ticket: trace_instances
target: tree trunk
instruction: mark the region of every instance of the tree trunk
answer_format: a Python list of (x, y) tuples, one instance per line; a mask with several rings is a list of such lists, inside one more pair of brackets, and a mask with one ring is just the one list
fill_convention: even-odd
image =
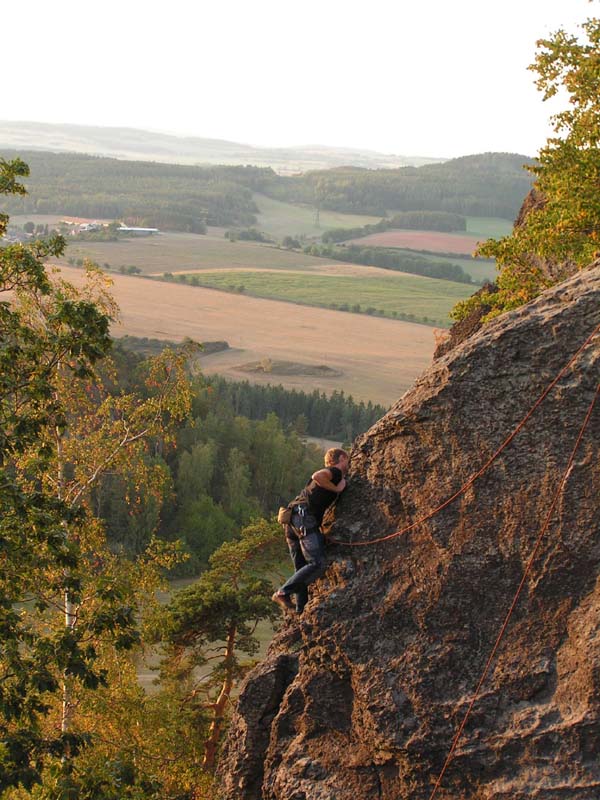
[[(63, 676), (63, 695), (61, 721), (61, 731), (65, 733), (69, 732), (71, 726), (73, 706), (71, 678), (64, 673)], [(62, 441), (62, 433), (57, 427), (56, 432), (57, 462), (57, 495), (59, 500), (63, 500), (65, 479), (64, 476), (64, 463)], [(74, 629), (76, 622), (76, 609), (68, 589), (64, 591), (64, 610), (65, 628), (69, 631)], [(63, 522), (64, 533), (67, 540), (69, 536), (67, 525)], [(65, 578), (69, 577), (65, 571)]]
[(234, 682), (233, 672), (234, 662), (234, 652), (237, 629), (236, 623), (229, 627), (227, 637), (224, 662), (225, 666), (225, 676), (219, 696), (213, 706), (214, 715), (209, 730), (208, 738), (205, 743), (205, 751), (202, 766), (205, 770), (213, 771), (215, 766), (218, 743), (222, 732), (225, 716), (225, 712)]

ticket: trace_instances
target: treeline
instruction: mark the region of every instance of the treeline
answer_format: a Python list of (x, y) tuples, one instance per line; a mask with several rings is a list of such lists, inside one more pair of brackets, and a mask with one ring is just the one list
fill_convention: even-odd
[(447, 262), (431, 261), (419, 256), (414, 256), (401, 252), (394, 248), (372, 247), (361, 246), (356, 244), (337, 246), (329, 244), (315, 244), (304, 247), (304, 252), (308, 254), (362, 265), (377, 266), (382, 268), (462, 283), (473, 283), (471, 276), (464, 271), (460, 265)]
[(337, 228), (326, 231), (321, 238), (323, 243), (337, 243), (393, 229), (405, 229), (447, 232), (466, 231), (466, 218), (462, 215), (445, 212), (414, 211), (397, 214), (391, 218), (379, 220), (380, 222), (359, 227), (349, 228)]
[(26, 181), (29, 192), (26, 196), (7, 198), (0, 205), (5, 212), (31, 214), (59, 214), (125, 220), (128, 224), (203, 233), (206, 225), (233, 226), (247, 226), (255, 223), (258, 210), (251, 194), (263, 188), (266, 181), (275, 176), (272, 170), (253, 167), (197, 167), (125, 161), (74, 154), (32, 153), (2, 153), (11, 159), (18, 155), (28, 162), (32, 174)]
[(252, 195), (257, 192), (279, 200), (343, 212), (387, 217), (388, 212), (435, 212), (514, 219), (531, 184), (531, 176), (523, 170), (524, 156), (492, 153), (455, 159), (444, 163), (390, 170), (372, 170), (348, 168), (312, 172), (295, 176), (279, 176), (272, 169), (247, 166), (188, 166), (121, 160), (63, 153), (4, 151), (5, 157), (23, 156), (31, 167), (31, 176), (27, 180), (29, 196), (7, 198), (0, 203), (0, 210), (13, 213), (62, 214), (123, 220), (131, 224), (202, 233), (205, 224), (246, 228), (256, 224), (258, 211)]
[(225, 232), (225, 238), (232, 242), (237, 240), (244, 241), (252, 241), (262, 243), (272, 243), (274, 240), (261, 231), (254, 227), (240, 230), (230, 230)]
[(449, 212), (470, 216), (499, 217), (514, 220), (524, 198), (531, 186), (532, 178), (523, 168), (524, 164), (533, 162), (524, 156), (504, 153), (488, 153), (454, 159), (443, 163), (389, 170), (372, 170), (349, 168), (312, 172), (299, 176), (282, 178), (275, 184), (269, 183), (268, 191), (282, 201), (307, 203), (326, 209), (385, 217), (390, 210), (401, 211), (423, 210)]
[(365, 431), (386, 413), (386, 409), (378, 404), (358, 402), (342, 391), (335, 391), (329, 396), (317, 390), (309, 393), (298, 390), (289, 390), (280, 385), (257, 385), (244, 381), (240, 382), (230, 381), (218, 376), (210, 376), (207, 381), (215, 397), (231, 408), (234, 413), (254, 419), (263, 419), (270, 413), (275, 413), (284, 426), (293, 429), (300, 435), (307, 435), (351, 443), (356, 436)]

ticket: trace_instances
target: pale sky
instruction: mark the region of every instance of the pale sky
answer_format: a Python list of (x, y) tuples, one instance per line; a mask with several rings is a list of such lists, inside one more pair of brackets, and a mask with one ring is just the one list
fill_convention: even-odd
[(508, 151), (534, 156), (549, 135), (548, 118), (558, 107), (543, 102), (527, 66), (533, 61), (536, 41), (561, 27), (575, 34), (583, 20), (600, 12), (598, 0), (403, 0), (199, 0), (119, 0), (37, 0), (8, 2), (0, 12), (2, 29), (0, 119), (134, 127), (269, 146), (320, 144), (363, 148), (405, 155), (451, 157), (487, 151)]

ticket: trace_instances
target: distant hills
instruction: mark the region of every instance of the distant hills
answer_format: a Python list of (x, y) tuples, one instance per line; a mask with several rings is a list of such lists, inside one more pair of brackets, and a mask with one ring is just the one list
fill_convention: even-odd
[(194, 137), (185, 137), (130, 128), (110, 127), (0, 120), (0, 148), (68, 152), (112, 157), (120, 159), (150, 161), (191, 165), (213, 164), (269, 166), (280, 174), (287, 174), (346, 166), (369, 168), (393, 168), (438, 163), (446, 159), (384, 154), (372, 151), (314, 145), (282, 148), (259, 147), (223, 140)]
[(514, 219), (531, 185), (532, 176), (522, 168), (527, 157), (512, 154), (488, 153), (423, 166), (370, 170), (349, 167), (310, 172), (293, 176), (277, 174), (272, 168), (253, 166), (194, 166), (117, 159), (72, 153), (56, 153), (19, 149), (11, 150), (0, 147), (0, 155), (10, 159), (19, 156), (30, 165), (31, 175), (25, 182), (29, 193), (25, 196), (0, 198), (0, 211), (16, 214), (67, 214), (76, 216), (125, 220), (128, 224), (203, 233), (205, 226), (241, 227), (256, 224), (259, 211), (256, 198), (260, 195), (300, 207), (382, 217), (402, 211), (441, 212), (472, 216)]

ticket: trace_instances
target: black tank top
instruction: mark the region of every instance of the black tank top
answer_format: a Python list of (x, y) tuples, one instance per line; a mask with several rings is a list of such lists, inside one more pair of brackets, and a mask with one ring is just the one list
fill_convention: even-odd
[[(307, 485), (304, 491), (307, 498), (310, 511), (317, 521), (317, 525), (321, 525), (325, 511), (337, 497), (338, 493), (326, 489), (318, 485), (312, 479)], [(330, 470), (332, 476), (331, 480), (333, 484), (337, 486), (342, 479), (343, 475), (340, 469), (332, 466), (326, 468)]]

